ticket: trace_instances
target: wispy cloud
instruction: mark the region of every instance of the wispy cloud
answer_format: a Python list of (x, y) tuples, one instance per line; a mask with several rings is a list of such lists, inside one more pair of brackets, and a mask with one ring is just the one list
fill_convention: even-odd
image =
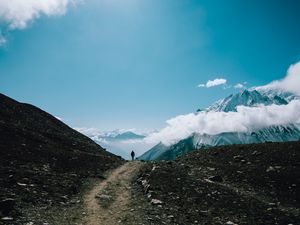
[(235, 85), (234, 84), (234, 88), (237, 89), (245, 89), (246, 88), (244, 84), (238, 83)]
[(298, 95), (300, 95), (300, 61), (290, 66), (287, 72), (287, 73), (286, 77), (281, 80), (277, 80), (270, 83), (264, 86), (258, 87), (256, 87), (257, 90), (261, 90), (260, 89), (264, 90), (269, 89), (277, 89), (294, 93)]
[(2, 36), (1, 32), (0, 34), (0, 47), (6, 44), (7, 40), (3, 37), (5, 36)]
[[(62, 15), (66, 13), (67, 7), (71, 4), (76, 2), (76, 0), (25, 0), (27, 1), (21, 0), (0, 0), (0, 21), (5, 25), (1, 28), (8, 31), (18, 29), (25, 29), (28, 25), (30, 23), (36, 19), (43, 15), (47, 16), (51, 16)], [(7, 42), (5, 37), (2, 35), (0, 35), (0, 44), (4, 45)]]
[(203, 87), (210, 88), (215, 86), (224, 85), (227, 83), (227, 80), (222, 78), (217, 78), (213, 80), (209, 80), (205, 83), (207, 84), (199, 84), (198, 87), (203, 88)]

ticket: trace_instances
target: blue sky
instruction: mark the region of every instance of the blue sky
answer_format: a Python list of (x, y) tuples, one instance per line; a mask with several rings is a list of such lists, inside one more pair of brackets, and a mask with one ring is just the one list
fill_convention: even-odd
[(28, 23), (25, 29), (10, 29), (0, 14), (1, 34), (7, 41), (0, 48), (0, 92), (21, 101), (31, 103), (61, 118), (72, 127), (94, 127), (104, 130), (121, 128), (156, 129), (163, 127), (166, 120), (177, 115), (191, 112), (207, 106), (218, 99), (238, 90), (231, 88), (226, 89), (222, 86), (199, 89), (198, 85), (217, 78), (226, 79), (229, 85), (246, 82), (248, 87), (265, 84), (283, 77), (289, 65), (300, 60), (300, 31), (299, 27), (300, 15), (300, 4), (298, 0), (275, 1), (267, 0), (262, 1), (254, 0), (248, 1), (228, 0), (224, 1), (160, 0), (87, 0), (83, 3), (69, 7), (64, 15), (43, 16)]

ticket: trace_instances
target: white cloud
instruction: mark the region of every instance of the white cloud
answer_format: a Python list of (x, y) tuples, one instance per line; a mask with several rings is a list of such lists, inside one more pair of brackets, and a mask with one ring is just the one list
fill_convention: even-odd
[(7, 41), (6, 38), (4, 38), (0, 33), (0, 47), (6, 44)]
[(300, 95), (300, 61), (290, 66), (284, 79), (271, 82), (271, 83), (264, 86), (259, 87), (255, 88), (258, 90), (263, 89), (261, 90), (272, 89), (277, 89), (294, 93), (298, 95)]
[(217, 78), (213, 80), (208, 80), (206, 84), (199, 84), (198, 87), (203, 87), (210, 88), (215, 86), (224, 85), (227, 83), (227, 80), (222, 78)]
[(176, 143), (178, 141), (188, 137), (194, 133), (206, 134), (213, 135), (225, 132), (245, 132), (262, 128), (274, 125), (300, 124), (300, 100), (295, 100), (286, 105), (272, 105), (266, 106), (262, 105), (255, 107), (250, 107), (240, 106), (237, 108), (237, 112), (202, 112), (194, 114), (194, 113), (178, 116), (167, 121), (167, 126), (159, 132), (149, 135), (145, 140), (149, 143), (157, 143), (162, 142), (167, 145)]
[[(28, 24), (41, 16), (52, 16), (61, 15), (65, 14), (68, 6), (73, 3), (74, 3), (80, 0), (0, 0), (0, 22), (2, 25), (2, 29), (9, 30), (21, 29), (25, 29), (28, 25)], [(6, 38), (2, 35), (0, 35), (0, 46), (6, 44)], [(1, 26), (0, 28), (0, 34), (1, 32)]]
[(1, 21), (3, 21), (8, 24), (10, 29), (22, 29), (26, 28), (29, 22), (35, 19), (40, 17), (42, 15), (50, 16), (57, 15), (61, 15), (65, 13), (67, 7), (71, 2), (71, 0), (25, 0), (27, 1), (21, 0), (0, 0), (0, 17)]
[(243, 84), (239, 83), (233, 86), (235, 87), (233, 88), (238, 89), (242, 89), (246, 88)]

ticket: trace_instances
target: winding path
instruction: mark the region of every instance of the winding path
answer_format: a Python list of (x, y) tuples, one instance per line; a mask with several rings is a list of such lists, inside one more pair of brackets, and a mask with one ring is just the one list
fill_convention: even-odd
[(143, 162), (136, 161), (128, 162), (109, 173), (107, 179), (95, 185), (85, 196), (84, 200), (86, 211), (85, 225), (106, 225), (125, 224), (122, 222), (130, 222), (132, 219), (136, 223), (139, 219), (134, 217), (138, 216), (135, 215), (130, 207), (131, 202), (131, 181), (140, 168)]

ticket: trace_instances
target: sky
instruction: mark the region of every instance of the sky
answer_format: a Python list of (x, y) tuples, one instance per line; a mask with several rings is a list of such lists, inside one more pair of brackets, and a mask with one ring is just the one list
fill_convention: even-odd
[(60, 118), (72, 127), (92, 127), (104, 130), (137, 128), (142, 130), (147, 129), (159, 129), (165, 126), (165, 121), (177, 115), (186, 114), (208, 106), (215, 101), (243, 88), (263, 85), (284, 77), (289, 66), (300, 60), (300, 31), (299, 27), (300, 15), (300, 1), (296, 0), (222, 0), (80, 0), (45, 0), (42, 4), (34, 0), (29, 0), (25, 6), (22, 0), (9, 1), (0, 0), (0, 92), (20, 101), (31, 103)]

